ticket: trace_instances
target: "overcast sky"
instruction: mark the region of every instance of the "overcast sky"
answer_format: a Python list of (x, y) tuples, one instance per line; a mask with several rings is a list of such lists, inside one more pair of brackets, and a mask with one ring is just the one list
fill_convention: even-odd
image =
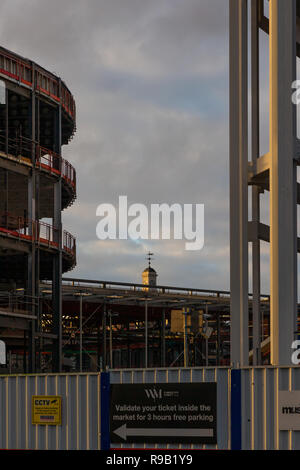
[[(74, 205), (64, 212), (64, 227), (77, 237), (78, 266), (70, 275), (95, 279), (140, 282), (142, 270), (146, 267), (145, 257), (149, 249), (156, 255), (153, 264), (158, 273), (159, 284), (221, 289), (229, 289), (229, 230), (228, 81), (228, 0), (1, 0), (0, 44), (35, 61), (62, 77), (74, 95), (77, 106), (77, 132), (69, 146), (64, 148), (64, 156), (77, 168), (78, 198)], [(117, 204), (119, 195), (127, 195), (130, 203), (205, 203), (205, 246), (201, 252), (185, 252), (184, 241), (101, 241), (96, 239), (96, 207), (103, 202)]]

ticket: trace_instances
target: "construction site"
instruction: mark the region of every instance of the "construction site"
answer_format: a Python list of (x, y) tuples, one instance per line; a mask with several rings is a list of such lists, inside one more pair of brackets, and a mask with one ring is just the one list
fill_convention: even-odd
[[(300, 54), (300, 0), (229, 0), (229, 81), (230, 265), (230, 291), (165, 285), (159, 282), (160, 274), (150, 251), (140, 266), (140, 283), (70, 277), (70, 272), (76, 265), (76, 239), (62, 224), (62, 212), (76, 202), (76, 169), (64, 157), (63, 146), (71, 146), (76, 130), (76, 107), (73, 95), (62, 79), (32, 61), (0, 47), (0, 418), (0, 449), (116, 449), (122, 447), (169, 448), (176, 444), (191, 449), (300, 449), (299, 417), (300, 371), (292, 353), (299, 347), (298, 257), (299, 249), (297, 206), (300, 202), (297, 170), (300, 163), (299, 140), (297, 136), (297, 109), (292, 99)], [(262, 135), (262, 109), (267, 88), (268, 97), (269, 135)], [(261, 287), (267, 263), (269, 292), (263, 293)], [(268, 223), (262, 218), (263, 204), (268, 200)], [(268, 243), (269, 262), (265, 263), (262, 243)], [(181, 410), (183, 414), (164, 414), (166, 410)], [(262, 138), (268, 143), (266, 153), (262, 152)], [(261, 79), (261, 67), (265, 68), (265, 86)]]
[[(69, 145), (76, 130), (76, 105), (70, 90), (61, 79), (33, 62), (2, 48), (0, 52), (1, 101), (0, 108), (0, 261), (1, 265), (0, 294), (0, 336), (6, 346), (6, 363), (1, 366), (0, 373), (83, 371), (97, 371), (115, 368), (191, 366), (217, 366), (230, 364), (230, 305), (234, 306), (236, 281), (232, 286), (233, 299), (228, 292), (159, 285), (156, 272), (151, 266), (151, 255), (147, 267), (142, 274), (140, 284), (62, 277), (76, 265), (76, 238), (62, 228), (61, 215), (76, 200), (76, 172), (72, 164), (63, 158), (62, 150), (64, 145)], [(254, 220), (248, 223), (249, 235), (254, 247), (253, 255), (258, 260), (253, 264), (254, 294), (248, 294), (244, 301), (249, 319), (247, 330), (248, 363), (270, 364), (270, 296), (261, 294), (259, 286), (259, 235), (263, 241), (268, 239), (268, 228)], [(268, 175), (264, 168), (260, 178), (251, 169), (248, 183), (253, 187), (253, 216), (259, 215), (259, 195), (268, 188)], [(262, 13), (262, 2), (257, 2), (257, 13), (261, 27), (267, 32), (267, 19)], [(231, 261), (232, 273), (236, 262)], [(246, 294), (240, 289), (237, 296)], [(232, 218), (238, 212), (231, 210)], [(233, 204), (239, 202), (234, 197)]]
[[(69, 144), (76, 130), (76, 110), (74, 98), (63, 81), (31, 61), (0, 48), (1, 97), (0, 112), (0, 166), (1, 170), (0, 211), (0, 261), (1, 265), (0, 320), (0, 337), (5, 342), (7, 362), (1, 366), (1, 373), (65, 371), (95, 371), (116, 367), (136, 367), (190, 364), (224, 364), (229, 362), (229, 292), (205, 292), (197, 289), (156, 286), (156, 273), (150, 266), (145, 270), (141, 284), (130, 284), (62, 278), (63, 274), (71, 270), (76, 265), (76, 239), (62, 228), (61, 215), (76, 199), (76, 170), (62, 155), (63, 146)], [(211, 328), (209, 338), (204, 336), (207, 328)]]

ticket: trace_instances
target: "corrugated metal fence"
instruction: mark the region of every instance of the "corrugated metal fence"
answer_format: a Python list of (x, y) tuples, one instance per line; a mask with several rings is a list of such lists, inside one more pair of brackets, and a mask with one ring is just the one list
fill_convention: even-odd
[[(69, 374), (67, 375), (42, 375), (12, 376), (0, 377), (0, 448), (13, 449), (58, 449), (62, 450), (83, 449), (100, 449), (100, 374)], [(62, 395), (62, 426), (42, 425), (31, 425), (31, 399), (32, 395)]]
[[(101, 374), (66, 374), (54, 375), (38, 375), (0, 376), (0, 448), (17, 449), (101, 449)], [(231, 407), (237, 403), (231, 403), (231, 370), (226, 368), (161, 369), (153, 370), (128, 370), (110, 371), (110, 384), (129, 383), (188, 383), (217, 382), (217, 428), (219, 449), (231, 449), (232, 435), (239, 433), (238, 419), (241, 426), (241, 445), (243, 449), (300, 449), (300, 431), (278, 431), (277, 402), (279, 390), (300, 390), (300, 368), (270, 368), (243, 368), (238, 373), (240, 384), (241, 412)], [(56, 426), (31, 424), (31, 395), (62, 395), (62, 426)], [(235, 417), (231, 416), (231, 410), (234, 410)], [(232, 421), (234, 426), (231, 431)], [(185, 448), (190, 446), (180, 446)]]
[(249, 449), (256, 450), (292, 450), (296, 449), (300, 450), (300, 431), (280, 431), (278, 428), (278, 392), (282, 390), (291, 391), (300, 391), (300, 367), (284, 368), (260, 368), (241, 369), (242, 425), (242, 447), (245, 451)]

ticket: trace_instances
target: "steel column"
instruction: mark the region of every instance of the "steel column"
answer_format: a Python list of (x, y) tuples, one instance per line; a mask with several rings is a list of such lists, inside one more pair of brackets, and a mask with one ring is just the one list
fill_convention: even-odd
[(82, 372), (82, 349), (83, 351), (82, 345), (83, 347), (82, 341), (82, 337), (83, 333), (82, 328), (82, 295), (80, 295), (80, 305), (79, 320), (80, 338), (80, 372)]
[(9, 92), (7, 87), (6, 86), (5, 93), (5, 153), (8, 154), (9, 152)]
[(189, 366), (189, 351), (188, 336), (188, 332), (187, 317), (188, 313), (186, 309), (185, 308), (184, 315), (184, 366), (185, 368)]
[(145, 368), (149, 367), (148, 366), (148, 303), (149, 302), (145, 301)]
[[(62, 278), (62, 225), (61, 214), (62, 208), (61, 206), (62, 190), (61, 174), (58, 181), (54, 185), (54, 207), (53, 224), (56, 230), (54, 233), (55, 240), (58, 244), (58, 248), (57, 252), (53, 257), (52, 297), (53, 311), (53, 333), (57, 335), (57, 340), (55, 341), (53, 353), (53, 371), (58, 372), (62, 372), (62, 294), (61, 290)], [(57, 154), (61, 156), (62, 136), (62, 108), (60, 102), (55, 113), (55, 150)], [(59, 79), (59, 93), (61, 97), (61, 82)]]
[[(28, 230), (32, 240), (30, 252), (28, 255), (27, 270), (27, 294), (31, 303), (31, 311), (32, 315), (36, 315), (36, 288), (37, 284), (36, 275), (36, 242), (35, 240), (37, 231), (36, 224), (36, 182), (35, 159), (35, 145), (33, 142), (32, 146), (32, 153), (31, 157), (33, 162), (31, 172), (28, 179), (28, 205), (27, 210)], [(29, 334), (29, 372), (33, 374), (36, 370), (36, 346), (35, 342), (36, 324), (36, 320), (31, 320), (31, 328)], [(30, 117), (31, 138), (34, 143), (35, 142), (36, 132), (36, 97), (34, 86), (31, 92)]]
[(221, 329), (220, 314), (217, 314), (217, 321), (216, 319), (217, 327), (217, 337), (216, 360), (216, 365), (219, 366), (220, 366), (221, 350)]
[[(205, 366), (208, 367), (209, 363), (209, 359), (208, 355), (209, 351), (208, 344), (208, 338), (206, 334), (205, 341)], [(207, 334), (207, 329), (209, 325), (208, 320), (208, 305), (206, 302), (205, 311), (205, 328)]]
[(107, 347), (106, 349), (107, 343), (106, 333), (107, 335), (107, 320), (106, 303), (104, 303), (103, 312), (103, 370), (106, 370), (107, 362)]
[[(260, 121), (259, 110), (259, 104), (260, 100), (259, 91), (259, 5), (257, 0), (253, 0), (251, 4), (251, 76), (252, 130), (252, 164), (255, 166), (260, 155), (260, 140), (259, 125)], [(252, 244), (252, 278), (253, 294), (252, 313), (253, 335), (253, 365), (261, 365), (261, 307), (260, 303), (261, 287), (260, 256), (260, 241), (258, 237), (258, 233), (256, 233), (256, 237)], [(260, 223), (260, 188), (257, 186), (252, 186), (252, 221)]]
[(110, 357), (110, 369), (114, 368), (113, 367), (113, 356), (112, 341), (112, 314), (110, 310), (109, 312), (109, 326), (110, 330), (109, 339)]
[(162, 322), (161, 337), (162, 335), (161, 342), (161, 348), (162, 348), (161, 352), (162, 356), (161, 361), (161, 367), (166, 367), (166, 348), (165, 329), (165, 321), (166, 323), (165, 314), (165, 308), (163, 308), (162, 313)]
[(297, 244), (296, 187), (296, 164), (294, 160), (296, 131), (296, 108), (291, 101), (291, 89), (292, 83), (296, 78), (296, 0), (271, 0), (269, 8), (270, 26), (269, 38), (270, 44), (270, 186), (270, 254), (271, 330), (271, 365), (291, 365), (291, 346), (296, 329), (297, 309)]
[(248, 315), (248, 232), (247, 228), (248, 222), (248, 29), (247, 0), (230, 0), (230, 272), (231, 306), (231, 362), (234, 367), (246, 366), (249, 360)]

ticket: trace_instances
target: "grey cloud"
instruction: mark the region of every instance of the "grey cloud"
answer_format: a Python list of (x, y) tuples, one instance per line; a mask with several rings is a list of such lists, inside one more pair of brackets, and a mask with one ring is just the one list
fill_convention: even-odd
[[(0, 18), (0, 40), (2, 45), (34, 60), (62, 76), (76, 97), (78, 116), (78, 131), (70, 145), (64, 149), (64, 155), (76, 166), (78, 181), (78, 201), (64, 213), (64, 226), (76, 235), (78, 240), (78, 266), (71, 275), (115, 280), (140, 281), (140, 273), (145, 264), (145, 253), (149, 248), (156, 253), (155, 265), (162, 283), (208, 288), (228, 288), (229, 268), (228, 241), (229, 220), (228, 183), (228, 20), (227, 2), (223, 0), (54, 0), (8, 0), (1, 6), (6, 19)], [(130, 201), (148, 204), (157, 202), (204, 203), (206, 208), (206, 236), (205, 247), (200, 253), (186, 253), (182, 245), (171, 242), (101, 242), (96, 239), (96, 206), (102, 202), (116, 203), (120, 194), (127, 194)]]

